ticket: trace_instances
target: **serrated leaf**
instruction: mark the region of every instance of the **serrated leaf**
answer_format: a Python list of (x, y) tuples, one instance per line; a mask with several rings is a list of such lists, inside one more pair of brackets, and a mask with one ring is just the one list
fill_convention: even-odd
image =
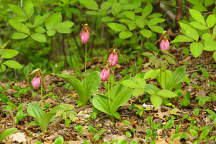
[(216, 23), (216, 18), (215, 14), (212, 14), (208, 16), (206, 20), (207, 25), (209, 28), (213, 27)]
[(205, 19), (204, 18), (200, 12), (194, 9), (190, 9), (189, 12), (192, 17), (197, 21), (204, 25), (206, 25)]
[(22, 68), (22, 65), (16, 61), (14, 60), (6, 60), (8, 61), (4, 61), (3, 64), (9, 67), (14, 69), (18, 69)]
[(132, 32), (128, 31), (123, 31), (119, 33), (119, 37), (122, 39), (126, 39), (132, 36), (133, 35)]
[(30, 31), (28, 27), (24, 24), (14, 19), (10, 19), (12, 20), (9, 20), (9, 24), (15, 29), (19, 32), (24, 33), (29, 35), (30, 33)]
[(172, 42), (172, 43), (181, 42), (191, 42), (194, 40), (184, 35), (177, 35), (173, 41)]
[(87, 8), (87, 9), (94, 10), (98, 10), (98, 5), (96, 1), (94, 0), (79, 0), (80, 4), (81, 4)]
[(192, 44), (191, 42), (190, 49), (190, 50), (192, 54), (194, 57), (198, 57), (202, 54), (203, 48), (203, 44), (199, 42), (193, 42)]
[(108, 23), (108, 25), (107, 23), (108, 27), (117, 32), (124, 31), (127, 29), (125, 25), (117, 23)]
[(164, 29), (162, 27), (158, 26), (156, 26), (148, 25), (149, 28), (153, 31), (159, 33), (164, 33)]
[(187, 24), (179, 22), (181, 28), (183, 33), (187, 36), (190, 37), (190, 38), (196, 40), (194, 41), (198, 41), (199, 37), (198, 32), (197, 33), (196, 29), (193, 28)]
[(13, 32), (12, 39), (23, 39), (29, 36), (23, 33), (15, 32), (14, 34)]
[(141, 33), (143, 37), (150, 38), (152, 36), (152, 32), (151, 31), (146, 29), (143, 29), (139, 32)]
[(35, 33), (31, 35), (31, 38), (36, 41), (43, 43), (46, 42), (46, 36), (43, 34), (39, 33)]
[(163, 102), (162, 98), (156, 95), (151, 95), (150, 98), (150, 100), (154, 107), (157, 107), (161, 106), (162, 102)]

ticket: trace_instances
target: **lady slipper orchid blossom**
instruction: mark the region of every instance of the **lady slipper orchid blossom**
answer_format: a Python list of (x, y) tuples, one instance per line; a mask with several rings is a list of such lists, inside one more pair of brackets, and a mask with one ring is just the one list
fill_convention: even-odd
[(31, 82), (33, 88), (37, 89), (38, 88), (41, 86), (41, 78), (39, 77), (34, 77)]
[(109, 55), (108, 59), (110, 66), (116, 66), (114, 65), (118, 64), (118, 55), (116, 51), (115, 50)]
[(167, 39), (162, 39), (160, 43), (160, 49), (163, 50), (168, 50), (170, 46), (169, 40)]
[(106, 68), (105, 68), (101, 71), (100, 76), (101, 81), (107, 81), (108, 79), (110, 74), (110, 70)]
[(89, 41), (90, 37), (90, 34), (89, 29), (87, 24), (84, 24), (81, 32), (80, 33), (80, 37), (81, 43), (85, 44)]

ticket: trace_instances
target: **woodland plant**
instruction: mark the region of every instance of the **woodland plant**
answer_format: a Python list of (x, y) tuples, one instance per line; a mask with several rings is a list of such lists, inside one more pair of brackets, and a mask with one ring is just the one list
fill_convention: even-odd
[(59, 74), (58, 76), (64, 79), (70, 83), (75, 90), (79, 96), (79, 102), (78, 102), (80, 106), (85, 105), (86, 105), (88, 101), (91, 97), (96, 91), (98, 88), (100, 83), (100, 79), (99, 74), (98, 72), (93, 72), (86, 74), (83, 80), (79, 80), (79, 79), (71, 75), (63, 74)]

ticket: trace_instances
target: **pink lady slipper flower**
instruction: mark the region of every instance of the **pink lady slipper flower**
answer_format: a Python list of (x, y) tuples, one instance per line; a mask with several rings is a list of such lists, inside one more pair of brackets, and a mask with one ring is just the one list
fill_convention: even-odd
[(167, 39), (162, 39), (160, 43), (160, 49), (163, 50), (168, 50), (170, 46), (169, 40)]
[(110, 66), (116, 66), (114, 65), (118, 64), (118, 55), (115, 49), (114, 49), (112, 53), (109, 55), (108, 59)]
[(36, 77), (33, 78), (31, 82), (33, 88), (37, 89), (38, 88), (41, 86), (41, 78), (36, 76)]
[(81, 32), (80, 31), (80, 35), (81, 43), (86, 44), (89, 40), (90, 38), (90, 34), (88, 24), (84, 24)]
[(100, 76), (101, 81), (107, 81), (108, 79), (110, 74), (110, 70), (106, 68), (105, 68), (101, 71)]

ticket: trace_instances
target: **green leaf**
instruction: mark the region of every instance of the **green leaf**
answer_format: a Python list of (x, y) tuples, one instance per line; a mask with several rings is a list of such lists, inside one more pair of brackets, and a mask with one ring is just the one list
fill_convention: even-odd
[(156, 95), (151, 95), (150, 98), (150, 100), (154, 107), (157, 107), (161, 106), (162, 102), (163, 102), (162, 98)]
[(19, 16), (24, 17), (25, 17), (25, 15), (22, 9), (18, 6), (13, 4), (9, 4), (9, 8), (16, 14)]
[(25, 0), (24, 3), (24, 10), (28, 18), (30, 18), (34, 13), (34, 6), (31, 0)]
[(215, 14), (212, 14), (208, 16), (206, 20), (207, 25), (209, 28), (213, 27), (216, 23), (216, 18)]
[(216, 50), (213, 54), (213, 57), (216, 63)]
[(108, 100), (108, 98), (107, 97), (102, 95), (96, 94), (92, 99), (92, 103), (94, 107), (102, 112), (103, 112), (109, 115), (112, 115), (109, 109)]
[(164, 29), (160, 26), (156, 26), (148, 25), (149, 28), (153, 31), (159, 33), (164, 33)]
[(30, 33), (30, 31), (28, 27), (24, 24), (14, 19), (10, 19), (12, 20), (9, 20), (9, 24), (15, 29), (19, 32), (24, 33), (29, 35)]
[(197, 33), (196, 29), (193, 28), (187, 24), (186, 24), (179, 22), (181, 28), (183, 33), (190, 38), (196, 40), (194, 41), (198, 41), (199, 37), (198, 32)]
[(2, 55), (1, 54), (1, 58), (9, 59), (15, 57), (19, 52), (17, 50), (11, 49), (3, 49), (4, 51)]
[(200, 23), (196, 21), (193, 21), (189, 23), (190, 25), (197, 29), (202, 30), (207, 30), (209, 28), (207, 26), (203, 25)]
[(123, 31), (119, 33), (119, 37), (122, 39), (126, 39), (132, 36), (134, 34), (132, 32), (128, 31)]
[(16, 132), (18, 130), (15, 128), (10, 128), (5, 130), (1, 133), (0, 134), (0, 142), (6, 138), (7, 137)]
[(81, 102), (81, 105), (85, 105), (88, 101), (91, 95), (90, 91), (86, 88), (80, 80), (73, 76), (64, 74), (60, 74), (58, 75), (61, 79), (62, 78), (70, 82), (70, 83), (73, 87), (79, 96), (80, 97), (79, 101)]
[(152, 32), (151, 31), (146, 29), (143, 29), (139, 32), (141, 33), (143, 37), (150, 38), (152, 36)]
[(175, 88), (175, 86), (184, 80), (186, 76), (186, 68), (183, 66), (179, 67), (175, 70), (175, 73), (174, 71), (169, 79), (167, 86), (168, 89), (171, 90), (174, 88)]
[(122, 8), (121, 4), (120, 4), (117, 2), (116, 2), (112, 4), (111, 13), (115, 16), (117, 16), (121, 10)]
[(47, 33), (48, 36), (52, 36), (56, 34), (56, 31), (54, 30), (48, 30)]
[(44, 14), (43, 16), (39, 15), (35, 16), (34, 21), (34, 26), (38, 26), (44, 23), (47, 18), (48, 18), (49, 14)]
[(130, 11), (124, 11), (123, 14), (128, 18), (132, 20), (134, 20), (135, 16), (134, 12)]
[(52, 112), (46, 113), (42, 110), (38, 103), (33, 102), (33, 103), (28, 104), (27, 110), (28, 114), (36, 119), (36, 121), (39, 125), (42, 131), (46, 131), (50, 122), (54, 119), (56, 113)]
[(161, 18), (154, 18), (150, 19), (151, 20), (147, 23), (150, 25), (155, 25), (159, 23), (161, 23), (165, 21), (165, 19)]
[(145, 17), (151, 14), (151, 13), (153, 9), (152, 5), (149, 1), (146, 6), (144, 8), (142, 12), (142, 16)]
[(197, 137), (198, 136), (198, 132), (195, 130), (191, 128), (190, 129), (189, 131), (190, 133), (193, 137)]
[(202, 54), (203, 48), (203, 44), (200, 42), (193, 42), (192, 44), (191, 42), (190, 49), (190, 50), (192, 54), (194, 57), (198, 57)]
[(108, 23), (108, 25), (107, 23), (108, 27), (117, 32), (125, 31), (127, 29), (125, 25), (117, 23)]
[(59, 136), (55, 139), (54, 144), (64, 144), (64, 138), (61, 136)]
[(213, 35), (216, 36), (216, 26), (214, 26), (213, 31)]
[(191, 42), (194, 40), (184, 35), (177, 35), (173, 41), (172, 42), (172, 43), (181, 42)]
[(144, 17), (140, 16), (137, 16), (135, 22), (138, 27), (142, 29), (143, 29), (145, 24), (144, 21)]
[(43, 34), (39, 33), (35, 33), (31, 35), (31, 38), (35, 40), (36, 41), (43, 43), (46, 42), (46, 36)]
[(216, 41), (212, 40), (208, 40), (210, 41), (204, 41), (204, 48), (203, 49), (207, 51), (215, 51), (216, 49)]
[(214, 41), (214, 35), (211, 34), (207, 32), (208, 33), (204, 33), (202, 36), (202, 39), (206, 41)]
[(169, 90), (161, 90), (157, 92), (157, 95), (164, 98), (170, 98), (177, 97), (177, 94)]
[(45, 33), (47, 31), (42, 27), (40, 26), (36, 28), (35, 31), (35, 32), (40, 33)]
[(144, 91), (148, 93), (149, 94), (154, 95), (160, 90), (157, 86), (150, 84), (146, 84), (144, 88)]
[(167, 87), (168, 81), (169, 81), (172, 74), (173, 73), (169, 70), (161, 70), (163, 69), (159, 70), (159, 74), (158, 75), (157, 80), (159, 83), (161, 87), (161, 88), (165, 89), (169, 89), (168, 85)]
[(118, 84), (118, 85), (112, 88), (108, 94), (107, 92), (108, 97), (110, 97), (111, 101), (110, 105), (109, 103), (110, 107), (110, 111), (113, 113), (116, 112), (118, 108), (126, 103), (127, 103), (127, 101), (131, 98), (133, 90), (120, 84)]
[(14, 69), (18, 69), (22, 68), (22, 65), (16, 61), (12, 60), (6, 60), (8, 61), (4, 61), (3, 64), (9, 67)]
[(184, 97), (183, 98), (183, 99), (180, 104), (182, 106), (188, 106), (190, 104), (190, 100), (191, 96), (190, 97), (190, 92), (187, 91)]
[(60, 23), (55, 26), (56, 31), (60, 33), (70, 33), (71, 31), (71, 27), (73, 26), (73, 22), (69, 21), (65, 21), (61, 23)]
[(144, 79), (153, 79), (157, 78), (157, 77), (160, 72), (160, 70), (156, 70), (150, 69), (152, 70), (147, 71), (144, 76)]
[(57, 24), (61, 23), (62, 19), (62, 17), (61, 13), (55, 13), (53, 14), (46, 19), (45, 24), (47, 30), (49, 30), (53, 29), (56, 25)]
[(14, 34), (13, 32), (12, 39), (23, 39), (29, 36), (23, 33), (15, 32)]
[(79, 0), (80, 4), (81, 4), (87, 8), (87, 9), (94, 10), (98, 10), (98, 5), (96, 1), (94, 0)]
[(204, 18), (200, 12), (194, 9), (190, 9), (189, 12), (192, 17), (197, 21), (204, 25), (206, 25), (205, 19)]
[(2, 64), (0, 64), (0, 72), (4, 72), (6, 70), (6, 66)]

